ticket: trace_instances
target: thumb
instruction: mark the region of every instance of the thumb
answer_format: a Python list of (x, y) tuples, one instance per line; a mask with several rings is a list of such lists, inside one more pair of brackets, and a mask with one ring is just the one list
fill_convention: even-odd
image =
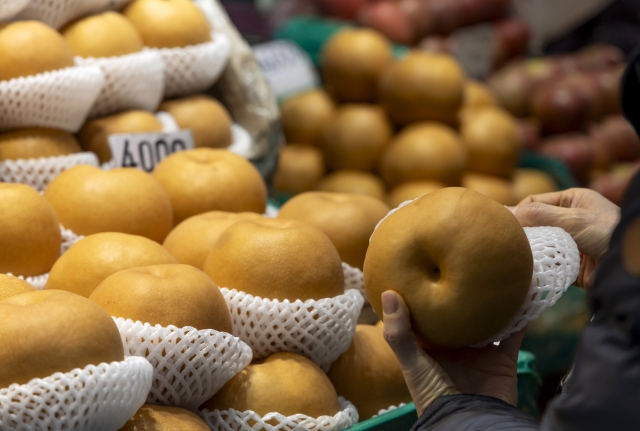
[(403, 299), (396, 292), (388, 291), (382, 293), (384, 329), (384, 337), (398, 359), (409, 390), (413, 399), (419, 416), (423, 413), (430, 404), (439, 396), (459, 393), (451, 380), (444, 370), (429, 356), (420, 348), (412, 332), (410, 318), (410, 313)]
[(550, 226), (559, 227), (567, 230), (568, 224), (570, 219), (569, 214), (571, 210), (566, 208), (546, 204), (538, 202), (532, 202), (526, 204), (508, 208), (518, 220), (523, 227), (529, 227)]

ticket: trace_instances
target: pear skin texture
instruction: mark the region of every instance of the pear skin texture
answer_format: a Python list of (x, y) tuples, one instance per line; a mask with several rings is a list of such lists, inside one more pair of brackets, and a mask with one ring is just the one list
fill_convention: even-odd
[(74, 66), (73, 52), (60, 33), (45, 24), (38, 21), (19, 21), (0, 26), (0, 81), (26, 76), (30, 76)]
[(322, 57), (322, 69), (325, 85), (336, 98), (344, 102), (374, 102), (377, 94), (377, 83), (380, 73), (393, 62), (392, 44), (380, 33), (370, 29), (360, 28), (341, 30), (328, 40), (323, 48)]
[(268, 196), (266, 185), (258, 170), (248, 161), (240, 156), (223, 149), (198, 148), (193, 150), (179, 152), (171, 155), (158, 164), (153, 173), (154, 178), (162, 185), (171, 199), (175, 225), (189, 217), (209, 211), (249, 212), (264, 213)]
[(0, 338), (5, 346), (12, 346), (0, 352), (0, 388), (5, 388), (12, 384), (24, 384), (35, 378), (43, 378), (57, 372), (66, 372), (87, 366), (124, 360), (124, 351), (120, 334), (111, 316), (96, 304), (83, 297), (67, 292), (50, 290), (19, 294), (0, 302)]
[(4, 274), (0, 274), (0, 301), (1, 301), (10, 297), (24, 293), (33, 292), (37, 290), (30, 284), (24, 280), (17, 277), (11, 276)]
[(10, 273), (23, 276), (34, 276), (44, 274), (49, 271), (60, 255), (61, 237), (59, 222), (51, 205), (33, 188), (25, 184), (9, 183), (0, 183), (0, 200), (2, 204), (2, 229), (0, 229), (0, 273)]
[(379, 101), (396, 125), (401, 126), (420, 121), (433, 121), (442, 122), (454, 126), (458, 123), (457, 114), (463, 102), (465, 79), (463, 71), (452, 56), (441, 54), (431, 54), (415, 51), (387, 67), (381, 74), (378, 83)]
[(384, 200), (386, 189), (385, 184), (380, 177), (372, 173), (356, 170), (345, 169), (336, 171), (330, 173), (321, 179), (316, 186), (315, 190), (319, 191), (339, 193), (345, 193), (369, 196), (380, 200)]
[(0, 134), (0, 161), (9, 160), (25, 159), (45, 157), (60, 156), (81, 152), (82, 150), (78, 142), (74, 136), (66, 132), (59, 130), (47, 128), (23, 128)]
[(118, 168), (107, 171), (88, 165), (79, 165), (65, 171), (55, 178), (45, 190), (44, 196), (54, 209), (62, 225), (79, 235), (88, 235), (104, 232), (119, 232), (134, 235), (140, 235), (160, 243), (164, 240), (173, 227), (173, 220), (171, 202), (166, 192), (153, 176), (135, 168)]
[(325, 91), (321, 89), (316, 89), (295, 96), (283, 102), (281, 109), (281, 117), (283, 130), (288, 143), (311, 144), (321, 146), (323, 131), (325, 127), (333, 117), (336, 110), (335, 103)]
[(206, 423), (195, 414), (182, 408), (161, 406), (149, 404), (144, 404), (136, 413), (119, 431), (211, 431)]
[(455, 130), (443, 124), (432, 122), (419, 122), (406, 127), (394, 138), (384, 151), (379, 161), (379, 171), (388, 186), (393, 187), (401, 183), (409, 181), (435, 181), (443, 183), (449, 186), (456, 186), (460, 184), (460, 178), (465, 168), (467, 160), (467, 151)]
[(391, 208), (396, 208), (402, 203), (408, 200), (413, 200), (440, 189), (446, 187), (444, 184), (436, 181), (408, 181), (398, 185), (389, 191), (386, 201)]
[(353, 267), (362, 268), (369, 243), (369, 239), (373, 232), (376, 225), (391, 209), (380, 200), (366, 196), (336, 193), (318, 192), (308, 192), (296, 196), (285, 203), (278, 214), (278, 218), (298, 220), (309, 224), (323, 231), (329, 238), (337, 249), (341, 259)]
[(78, 19), (66, 26), (60, 31), (76, 56), (97, 58), (121, 56), (142, 51), (144, 46), (141, 36), (131, 22), (120, 13), (110, 11)]
[(200, 330), (212, 329), (228, 333), (232, 332), (230, 313), (224, 298), (218, 287), (204, 272), (189, 265), (177, 264), (165, 264), (125, 269), (109, 276), (93, 291), (89, 298), (104, 308), (111, 316), (125, 318), (153, 325), (184, 327), (189, 326)]
[(283, 300), (296, 300), (319, 299), (338, 296), (344, 292), (344, 277), (340, 257), (327, 235), (315, 227), (299, 221), (279, 218), (266, 219), (238, 222), (224, 231), (212, 248), (205, 262), (204, 270), (219, 286), (233, 289), (264, 298)]
[(205, 16), (195, 4), (189, 0), (134, 0), (123, 10), (123, 14), (129, 19), (139, 32), (146, 46), (156, 48), (167, 48), (184, 47), (204, 43), (211, 40), (211, 28)]
[(328, 375), (338, 394), (353, 403), (358, 411), (361, 421), (368, 419), (377, 414), (381, 410), (404, 403), (409, 403), (412, 399), (408, 389), (398, 360), (384, 338), (382, 329), (371, 325), (357, 325), (356, 332), (349, 349), (334, 362), (329, 370)]
[(75, 244), (61, 256), (51, 270), (45, 289), (66, 290), (88, 298), (98, 285), (109, 276), (119, 271), (130, 268), (149, 265), (178, 263), (166, 249), (156, 242), (140, 236), (110, 232), (87, 236)]
[(213, 211), (190, 217), (179, 224), (172, 230), (164, 241), (163, 245), (176, 259), (179, 263), (191, 265), (199, 269), (203, 269), (205, 261), (212, 247), (223, 232), (229, 227), (239, 221), (262, 219), (261, 215), (251, 212), (234, 213), (221, 211)]
[(512, 213), (500, 204), (473, 191), (461, 188), (446, 188), (431, 193), (398, 210), (387, 218), (373, 234), (364, 265), (364, 279), (366, 295), (378, 316), (382, 316), (381, 295), (386, 290), (396, 291), (404, 298), (412, 315), (414, 331), (424, 348), (458, 348), (472, 345), (485, 341), (503, 329), (525, 301), (533, 275), (533, 256), (526, 234)]
[(304, 357), (293, 353), (282, 352), (273, 354), (264, 359), (255, 361), (225, 384), (214, 396), (203, 404), (202, 408), (224, 410), (233, 409), (240, 411), (252, 410), (262, 416), (273, 411), (286, 416), (304, 414), (314, 418), (326, 415), (332, 416), (340, 410), (337, 394), (328, 377), (316, 364)]
[(202, 94), (185, 98), (166, 101), (161, 104), (158, 110), (168, 112), (173, 117), (180, 128), (191, 130), (194, 141), (195, 147), (224, 148), (229, 147), (233, 142), (232, 127), (232, 120), (230, 115), (226, 108), (217, 100), (207, 95)]

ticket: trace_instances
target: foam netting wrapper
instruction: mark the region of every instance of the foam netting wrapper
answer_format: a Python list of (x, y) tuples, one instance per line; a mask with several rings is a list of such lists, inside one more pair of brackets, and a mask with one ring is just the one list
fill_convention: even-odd
[(533, 275), (527, 300), (505, 328), (493, 338), (473, 347), (482, 347), (505, 339), (511, 334), (519, 331), (525, 327), (529, 321), (537, 319), (544, 310), (554, 305), (563, 294), (577, 279), (580, 267), (580, 256), (577, 245), (571, 236), (561, 228), (553, 227), (525, 227), (524, 229), (532, 249), (534, 261)]
[(47, 72), (36, 75), (16, 78), (0, 82), (0, 130), (6, 130), (24, 127), (47, 127), (65, 130), (74, 133), (79, 129), (84, 122), (105, 81), (104, 75), (98, 66), (76, 66), (59, 70)]
[(230, 334), (213, 330), (198, 330), (192, 327), (183, 327), (152, 325), (129, 319), (113, 317), (120, 331), (125, 350), (125, 356), (143, 356), (153, 365), (153, 382), (146, 403), (180, 407), (194, 411), (204, 402), (210, 398), (228, 381), (247, 366), (252, 361), (252, 352), (249, 346)]
[(227, 36), (222, 33), (212, 32), (210, 42), (179, 48), (147, 48), (147, 50), (159, 53), (165, 65), (164, 86), (164, 98), (181, 97), (203, 92), (212, 86), (223, 72), (229, 58), (231, 50), (231, 43)]
[[(62, 240), (61, 247), (61, 255), (65, 252), (73, 245), (85, 236), (75, 234), (75, 233), (68, 229), (65, 229), (61, 224), (60, 227)], [(25, 277), (17, 274), (17, 277), (22, 279), (26, 281), (34, 287), (39, 290), (41, 290), (45, 288), (48, 279), (49, 273), (36, 276), (29, 276)]]
[(128, 421), (144, 403), (151, 384), (152, 367), (144, 358), (127, 358), (125, 361), (90, 365), (82, 369), (75, 369), (66, 373), (56, 373), (48, 377), (34, 379), (23, 385), (14, 384), (6, 388), (0, 389), (0, 429), (7, 431), (13, 430), (22, 431), (56, 431), (60, 430), (79, 431), (116, 431)]
[(249, 158), (252, 153), (253, 149), (253, 140), (251, 136), (248, 131), (238, 124), (233, 124), (231, 128), (232, 130), (232, 136), (233, 142), (227, 149), (232, 152), (245, 158)]
[(401, 403), (397, 406), (391, 406), (385, 409), (382, 409), (378, 411), (378, 414), (373, 416), (374, 417), (376, 417), (390, 412), (402, 407), (406, 405), (406, 403)]
[(0, 21), (8, 20), (17, 14), (21, 11), (26, 8), (30, 0), (0, 0)]
[(75, 18), (97, 12), (108, 6), (111, 0), (30, 0), (28, 6), (18, 15), (17, 19), (22, 20), (36, 20), (41, 21), (57, 29), (58, 29)]
[(300, 430), (319, 431), (340, 431), (356, 424), (359, 418), (357, 408), (343, 398), (339, 397), (341, 411), (332, 416), (323, 416), (316, 418), (301, 414), (287, 416), (277, 413), (272, 413), (262, 416), (253, 411), (240, 412), (233, 409), (225, 410), (212, 410), (204, 409), (197, 413), (213, 431), (296, 431)]
[(124, 110), (137, 109), (148, 111), (155, 111), (162, 99), (164, 88), (164, 62), (157, 52), (150, 50), (116, 57), (98, 58), (89, 58), (75, 57), (76, 64), (86, 66), (96, 66), (100, 68), (105, 76), (105, 83), (89, 114), (89, 118), (101, 117)]
[(360, 292), (352, 289), (335, 297), (316, 300), (297, 301), (266, 299), (226, 288), (221, 288), (222, 293), (230, 309), (233, 329), (233, 333), (250, 346), (256, 359), (266, 357), (273, 353), (284, 351), (298, 353), (310, 359), (317, 364), (326, 372), (334, 361), (347, 350), (355, 333), (356, 323), (365, 299)]
[[(364, 281), (363, 272), (358, 268), (353, 267), (346, 263), (342, 262), (343, 271), (345, 282), (345, 291), (350, 289), (354, 289), (359, 291), (364, 297), (365, 294), (364, 285)], [(365, 298), (364, 298), (366, 303), (366, 296)]]
[(32, 159), (24, 159), (0, 161), (0, 181), (10, 183), (21, 183), (26, 184), (42, 192), (52, 180), (64, 171), (78, 165), (91, 165), (96, 167), (100, 166), (97, 156), (91, 152), (82, 152), (68, 155), (36, 158)]

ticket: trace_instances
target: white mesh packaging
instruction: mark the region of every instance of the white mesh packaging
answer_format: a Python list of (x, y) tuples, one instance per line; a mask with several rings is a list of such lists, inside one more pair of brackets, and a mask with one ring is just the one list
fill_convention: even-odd
[(137, 109), (149, 111), (155, 111), (162, 99), (164, 88), (164, 62), (158, 53), (150, 50), (145, 51), (117, 57), (99, 58), (89, 58), (75, 57), (76, 64), (86, 66), (95, 66), (101, 69), (105, 77), (105, 83), (89, 114), (89, 118), (102, 117), (118, 112), (131, 109)]
[(406, 405), (405, 403), (401, 403), (397, 406), (389, 406), (388, 408), (379, 410), (377, 415), (372, 416), (374, 417), (379, 416), (397, 409), (402, 407)]
[[(85, 237), (81, 235), (77, 235), (69, 229), (65, 229), (61, 224), (60, 227), (62, 240), (61, 247), (61, 255), (65, 252), (74, 244)], [(39, 290), (41, 290), (45, 288), (48, 279), (49, 273), (46, 273), (41, 275), (35, 276), (29, 276), (25, 277), (20, 275), (16, 276), (26, 281), (34, 287)]]
[(339, 397), (341, 411), (332, 416), (323, 416), (314, 418), (301, 414), (287, 416), (277, 413), (269, 413), (263, 417), (252, 411), (240, 412), (232, 409), (226, 410), (212, 410), (204, 409), (198, 413), (201, 417), (213, 431), (297, 431), (301, 430), (316, 431), (339, 431), (356, 424), (359, 418), (357, 408), (343, 398)]
[(178, 328), (174, 326), (163, 327), (122, 318), (113, 318), (120, 331), (125, 350), (125, 356), (144, 356), (153, 366), (153, 382), (147, 399), (148, 403), (180, 407), (193, 411), (212, 396), (229, 380), (248, 365), (252, 359), (252, 351), (248, 345), (228, 333), (212, 330), (200, 330), (190, 327)]
[[(358, 268), (353, 267), (346, 263), (342, 262), (343, 271), (345, 282), (345, 291), (350, 289), (354, 289), (359, 291), (363, 296), (365, 295), (364, 284), (363, 272)], [(366, 296), (364, 299), (366, 303)]]
[(317, 364), (326, 372), (330, 366), (349, 346), (355, 332), (356, 325), (364, 300), (362, 294), (356, 290), (349, 290), (335, 297), (316, 300), (297, 301), (266, 299), (223, 287), (222, 292), (230, 309), (234, 334), (250, 346), (256, 359), (266, 357), (273, 353), (284, 351), (298, 353), (310, 359)]
[(0, 21), (4, 21), (10, 19), (24, 9), (28, 4), (30, 0), (0, 0)]
[(28, 6), (18, 15), (17, 19), (24, 20), (36, 20), (41, 21), (56, 29), (60, 29), (64, 25), (74, 19), (88, 14), (97, 12), (105, 8), (108, 4), (110, 0), (30, 0)]
[(144, 358), (127, 358), (125, 361), (90, 365), (82, 369), (75, 369), (66, 373), (56, 373), (48, 377), (34, 379), (23, 385), (15, 384), (0, 390), (0, 428), (4, 431), (42, 431), (56, 431), (60, 430), (77, 431), (115, 431), (122, 427), (144, 403), (151, 384), (152, 367)]
[(165, 64), (164, 98), (169, 98), (186, 96), (201, 92), (211, 87), (222, 73), (225, 67), (231, 51), (231, 44), (226, 34), (213, 32), (211, 42), (179, 48), (148, 48), (148, 50), (158, 52)]
[(17, 78), (0, 82), (0, 131), (30, 126), (55, 128), (65, 130), (69, 132), (76, 132), (84, 122), (104, 83), (104, 75), (98, 66), (76, 66), (64, 69), (42, 73), (37, 75)]
[(534, 270), (527, 300), (505, 328), (493, 338), (473, 347), (481, 347), (503, 340), (513, 333), (517, 332), (526, 326), (529, 321), (537, 319), (544, 310), (554, 305), (562, 295), (577, 279), (580, 267), (580, 256), (577, 245), (571, 236), (561, 228), (551, 227), (526, 227), (524, 229), (531, 246), (534, 260)]
[(10, 183), (21, 183), (29, 185), (39, 191), (43, 191), (50, 182), (61, 173), (66, 170), (78, 165), (90, 165), (98, 167), (99, 163), (97, 156), (91, 152), (83, 152), (67, 155), (37, 158), (0, 161), (0, 181)]

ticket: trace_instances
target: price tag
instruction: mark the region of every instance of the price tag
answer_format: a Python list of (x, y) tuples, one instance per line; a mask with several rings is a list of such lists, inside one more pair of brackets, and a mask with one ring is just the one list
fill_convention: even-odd
[(253, 47), (254, 54), (269, 84), (278, 99), (315, 87), (319, 86), (319, 79), (314, 66), (308, 54), (302, 50), (299, 46), (292, 42), (284, 40), (279, 40), (271, 42), (260, 44)]
[(173, 153), (194, 148), (193, 138), (190, 130), (181, 130), (173, 132), (118, 134), (109, 135), (108, 139), (112, 154), (118, 167), (134, 167), (151, 173), (158, 163)]
[(492, 24), (481, 24), (474, 26), (466, 27), (456, 31), (452, 34), (453, 52), (468, 76), (478, 79), (486, 77), (491, 71), (493, 67), (493, 59), (497, 41)]

